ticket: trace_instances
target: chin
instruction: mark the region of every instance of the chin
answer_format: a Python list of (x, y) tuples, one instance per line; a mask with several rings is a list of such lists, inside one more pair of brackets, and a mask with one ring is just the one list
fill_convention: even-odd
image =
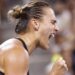
[(45, 49), (48, 50), (49, 48), (49, 46), (45, 46), (44, 50)]
[(48, 50), (49, 49), (49, 45), (47, 43), (46, 45), (42, 45), (41, 48), (45, 50)]

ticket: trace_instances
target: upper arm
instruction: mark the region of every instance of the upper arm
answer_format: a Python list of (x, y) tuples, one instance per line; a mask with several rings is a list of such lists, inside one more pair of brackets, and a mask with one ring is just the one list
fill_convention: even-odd
[(18, 56), (12, 53), (11, 55), (11, 53), (5, 57), (4, 63), (5, 75), (25, 75), (23, 74), (27, 73), (27, 72), (28, 68), (27, 70), (28, 66), (28, 59), (25, 57), (20, 55)]

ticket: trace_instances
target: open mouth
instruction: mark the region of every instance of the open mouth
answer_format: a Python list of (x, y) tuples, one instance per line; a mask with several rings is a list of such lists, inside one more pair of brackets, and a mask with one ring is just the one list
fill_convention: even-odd
[(51, 35), (49, 35), (49, 40), (51, 37)]
[(55, 33), (52, 33), (52, 37), (55, 37)]
[(49, 35), (49, 40), (51, 37), (55, 37), (55, 33), (51, 33), (53, 34)]

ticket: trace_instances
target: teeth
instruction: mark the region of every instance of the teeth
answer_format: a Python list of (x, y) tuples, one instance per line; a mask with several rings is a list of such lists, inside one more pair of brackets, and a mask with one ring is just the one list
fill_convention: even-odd
[(54, 33), (53, 35), (52, 33), (52, 37), (55, 37)]

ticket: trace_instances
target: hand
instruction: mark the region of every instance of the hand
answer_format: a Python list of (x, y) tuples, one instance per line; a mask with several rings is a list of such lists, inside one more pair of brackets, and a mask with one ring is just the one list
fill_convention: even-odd
[(65, 60), (64, 60), (61, 58), (55, 62), (49, 74), (50, 75), (64, 75), (67, 70), (68, 70), (67, 66), (65, 62)]

